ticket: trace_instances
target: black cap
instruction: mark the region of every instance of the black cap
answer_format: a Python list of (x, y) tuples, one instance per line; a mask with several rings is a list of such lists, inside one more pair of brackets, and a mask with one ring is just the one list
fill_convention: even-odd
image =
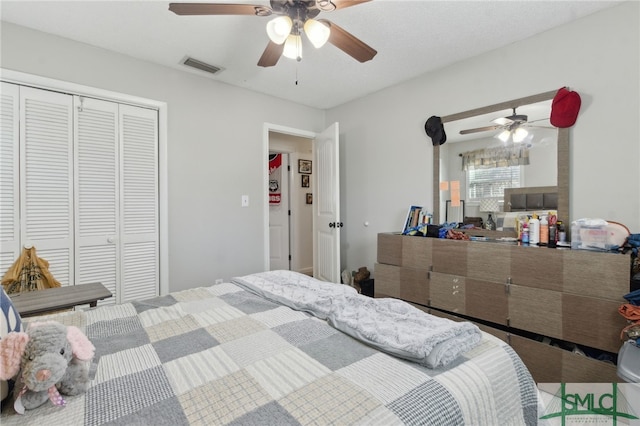
[(432, 116), (425, 122), (425, 130), (427, 134), (432, 140), (433, 146), (445, 144), (446, 140), (446, 134), (440, 117), (436, 116)]

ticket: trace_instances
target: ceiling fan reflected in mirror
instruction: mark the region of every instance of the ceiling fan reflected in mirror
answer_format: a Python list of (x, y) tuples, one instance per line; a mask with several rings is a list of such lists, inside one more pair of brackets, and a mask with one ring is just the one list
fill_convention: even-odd
[(270, 0), (270, 6), (222, 3), (170, 3), (169, 10), (178, 15), (253, 15), (262, 17), (274, 15), (279, 15), (268, 22), (266, 26), (269, 42), (258, 62), (258, 66), (267, 67), (276, 65), (281, 55), (298, 61), (302, 60), (302, 33), (306, 36), (316, 48), (322, 47), (327, 41), (360, 62), (370, 61), (378, 52), (334, 23), (324, 19), (314, 19), (322, 12), (328, 12), (365, 3), (372, 0)]
[(529, 133), (526, 127), (553, 128), (554, 127), (542, 126), (535, 126), (530, 124), (532, 123), (549, 119), (547, 118), (529, 121), (527, 115), (520, 115), (516, 113), (516, 108), (513, 108), (513, 112), (512, 115), (497, 118), (491, 121), (495, 124), (494, 125), (476, 128), (461, 130), (459, 134), (463, 135), (487, 131), (502, 130), (497, 136), (502, 142), (506, 143), (511, 138), (513, 142), (518, 143), (523, 142)]

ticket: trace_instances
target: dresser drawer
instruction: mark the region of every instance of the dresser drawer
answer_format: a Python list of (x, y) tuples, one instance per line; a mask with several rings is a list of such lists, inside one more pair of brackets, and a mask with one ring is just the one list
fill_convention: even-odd
[(520, 336), (514, 335), (509, 335), (509, 341), (512, 347), (521, 358), (531, 374), (534, 380), (539, 383), (557, 383), (561, 381), (562, 377), (562, 368), (563, 350), (555, 347)]
[(508, 306), (508, 297), (506, 291), (506, 285), (503, 283), (491, 282), (467, 278), (465, 280), (465, 315), (503, 325), (507, 325), (507, 318), (509, 317)]
[(404, 236), (402, 242), (402, 266), (424, 269), (429, 269), (432, 264), (432, 246), (433, 238), (428, 237)]
[(431, 272), (430, 277), (430, 306), (440, 309), (460, 314), (465, 314), (465, 277), (454, 275)]
[(467, 245), (467, 277), (487, 281), (501, 282), (504, 283), (511, 273), (511, 246), (506, 245), (482, 242), (474, 242)]
[(509, 339), (511, 345), (524, 362), (537, 383), (600, 383), (623, 382), (618, 376), (615, 365), (587, 357), (583, 355), (565, 350), (519, 336), (511, 335)]
[(567, 351), (562, 351), (562, 382), (571, 383), (601, 383), (624, 382), (617, 375), (617, 368), (615, 365), (587, 357), (583, 355)]
[(384, 264), (401, 266), (402, 262), (402, 246), (403, 236), (399, 234), (383, 233), (379, 233), (377, 239), (377, 263)]
[(430, 285), (429, 274), (427, 269), (422, 268), (400, 267), (400, 298), (406, 301), (417, 303), (425, 306), (429, 304)]
[(567, 250), (562, 253), (564, 258), (563, 277), (563, 292), (586, 296), (596, 297), (611, 300), (618, 300), (630, 291), (630, 259), (628, 255), (592, 252), (581, 250)]
[(563, 338), (568, 341), (617, 353), (622, 343), (620, 339), (620, 332), (627, 324), (626, 320), (618, 313), (618, 308), (623, 301), (618, 302), (564, 293), (562, 297), (563, 315)]
[(467, 252), (468, 242), (464, 241), (440, 239), (434, 239), (432, 246), (433, 251), (432, 256), (432, 270), (436, 272), (463, 276), (467, 276)]
[(562, 300), (561, 293), (553, 291), (514, 285), (510, 285), (508, 299), (509, 325), (514, 328), (552, 337), (560, 339), (563, 339), (562, 315)]
[(375, 286), (374, 287), (374, 297), (389, 297), (400, 298), (400, 274), (401, 268), (398, 266), (376, 263), (374, 267)]
[[(481, 330), (494, 336), (507, 343), (508, 343), (508, 332), (492, 327), (482, 324), (473, 322)], [(444, 312), (439, 311), (436, 309), (431, 309), (422, 307), (417, 305), (412, 305), (432, 315), (440, 317), (449, 319), (455, 321), (470, 321), (467, 319), (463, 318)]]
[(527, 248), (517, 247), (513, 247), (512, 250), (510, 275), (514, 284), (536, 288), (558, 291), (562, 291), (563, 269), (563, 260), (562, 251), (543, 247), (531, 247)]

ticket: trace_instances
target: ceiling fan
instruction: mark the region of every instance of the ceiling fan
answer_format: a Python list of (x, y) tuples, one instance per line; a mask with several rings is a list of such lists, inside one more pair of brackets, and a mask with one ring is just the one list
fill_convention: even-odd
[(500, 117), (493, 120), (494, 125), (476, 128), (460, 130), (462, 131), (458, 132), (462, 135), (481, 132), (497, 130), (504, 130), (497, 136), (505, 143), (511, 135), (513, 142), (522, 142), (529, 132), (524, 127), (535, 127), (548, 128), (545, 126), (531, 126), (530, 123), (546, 120), (546, 118), (537, 120), (528, 121), (528, 115), (520, 115), (516, 113), (516, 108), (513, 108), (513, 112), (511, 115), (504, 117)]
[(258, 62), (258, 66), (267, 67), (276, 65), (281, 55), (300, 61), (302, 57), (302, 44), (301, 35), (303, 31), (316, 48), (323, 46), (327, 41), (340, 49), (360, 62), (370, 61), (378, 52), (334, 23), (324, 19), (316, 20), (318, 14), (357, 5), (372, 0), (270, 0), (270, 6), (241, 4), (217, 3), (170, 3), (169, 10), (178, 15), (250, 15), (261, 16), (280, 15), (267, 23), (267, 33), (270, 40)]

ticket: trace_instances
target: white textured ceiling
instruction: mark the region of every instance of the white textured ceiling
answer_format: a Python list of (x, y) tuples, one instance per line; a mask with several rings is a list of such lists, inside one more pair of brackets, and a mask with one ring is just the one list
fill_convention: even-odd
[[(461, 1), (377, 0), (332, 12), (322, 12), (319, 17), (334, 22), (377, 50), (378, 54), (370, 62), (360, 63), (330, 44), (316, 50), (305, 39), (302, 62), (298, 62), (282, 57), (274, 67), (263, 68), (256, 65), (268, 41), (264, 27), (270, 18), (253, 16), (178, 16), (168, 10), (169, 1), (14, 1), (0, 0), (0, 16), (2, 20), (118, 52), (141, 59), (205, 76), (210, 75), (185, 67), (182, 63), (186, 55), (224, 69), (209, 78), (322, 109), (330, 108), (458, 61), (502, 47), (618, 3), (618, 1)], [(217, 3), (235, 3), (270, 5), (268, 0), (221, 0)]]

